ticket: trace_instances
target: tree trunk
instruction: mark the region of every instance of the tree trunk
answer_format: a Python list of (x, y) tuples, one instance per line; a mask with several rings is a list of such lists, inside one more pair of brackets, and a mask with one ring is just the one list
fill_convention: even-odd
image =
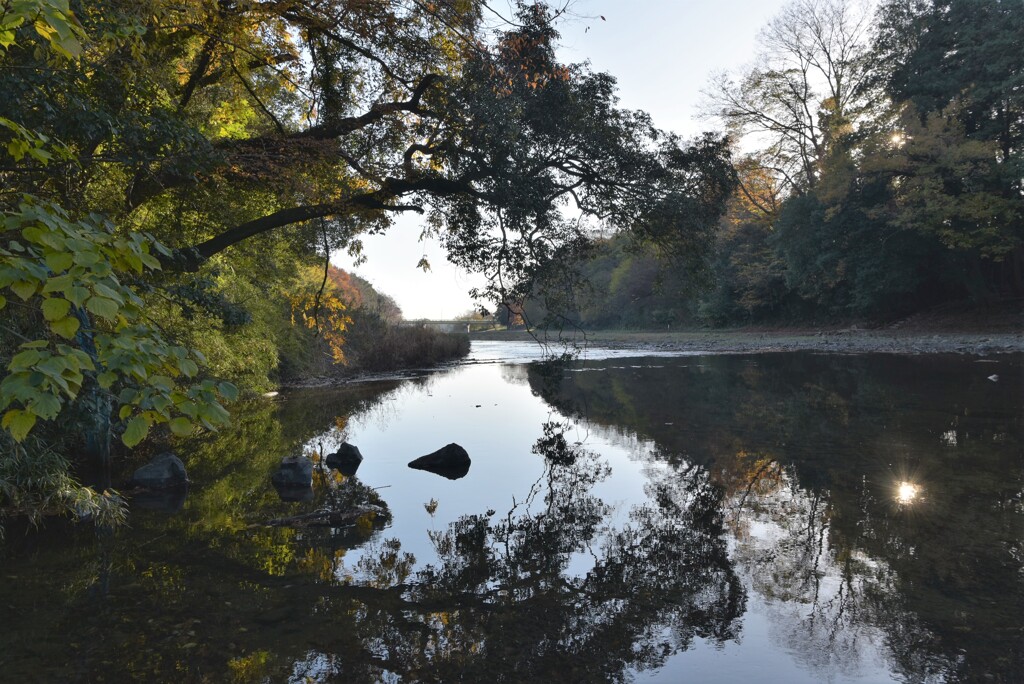
[[(85, 376), (79, 396), (79, 404), (81, 408), (81, 418), (84, 424), (84, 454), (90, 467), (95, 468), (96, 486), (101, 491), (111, 488), (111, 469), (110, 465), (112, 423), (111, 418), (112, 405), (109, 393), (102, 389), (98, 384), (95, 371), (84, 371)], [(74, 312), (80, 323), (77, 339), (80, 348), (88, 354), (98, 369), (99, 363), (91, 322), (85, 308), (75, 307)]]

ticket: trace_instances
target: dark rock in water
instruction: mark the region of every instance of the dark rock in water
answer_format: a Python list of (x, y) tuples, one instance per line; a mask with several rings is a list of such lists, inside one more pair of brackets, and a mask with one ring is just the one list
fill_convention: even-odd
[(148, 489), (163, 489), (184, 488), (188, 482), (186, 470), (181, 460), (174, 454), (170, 452), (163, 452), (155, 457), (148, 463), (136, 470), (132, 477), (131, 486), (144, 487)]
[(291, 456), (283, 459), (278, 469), (272, 476), (272, 483), (278, 488), (292, 488), (303, 489), (312, 487), (313, 462), (303, 456)]
[(335, 468), (343, 475), (349, 477), (354, 475), (362, 461), (363, 457), (357, 447), (346, 442), (342, 444), (337, 452), (330, 454), (326, 457), (326, 465), (330, 468)]
[(174, 513), (182, 509), (188, 493), (187, 487), (183, 486), (172, 489), (139, 491), (131, 497), (132, 505), (141, 509), (154, 510), (169, 513)]
[(460, 466), (414, 466), (410, 464), (410, 467), (436, 474), (451, 480), (461, 479), (467, 475), (470, 467), (470, 463), (466, 463)]
[(416, 459), (407, 465), (411, 468), (431, 472), (453, 480), (462, 478), (467, 474), (471, 464), (470, 457), (464, 448), (455, 443), (451, 443), (432, 453)]
[(289, 486), (283, 486), (275, 483), (274, 487), (281, 501), (288, 502), (308, 502), (314, 500), (314, 489), (310, 486), (305, 487)]
[(450, 468), (467, 467), (471, 464), (469, 455), (464, 448), (455, 443), (451, 443), (430, 454), (420, 457), (409, 463), (409, 467), (417, 469), (424, 469), (438, 467)]

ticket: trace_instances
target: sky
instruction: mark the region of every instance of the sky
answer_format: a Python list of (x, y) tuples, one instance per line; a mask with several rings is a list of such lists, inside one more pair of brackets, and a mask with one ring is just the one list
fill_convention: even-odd
[[(590, 62), (593, 70), (611, 73), (618, 81), (621, 107), (649, 111), (656, 126), (688, 137), (714, 128), (716, 123), (700, 118), (701, 93), (714, 73), (739, 69), (753, 60), (758, 32), (789, 0), (576, 0), (571, 7), (572, 16), (562, 21), (559, 55), (563, 62)], [(398, 302), (406, 319), (451, 319), (475, 307), (467, 291), (482, 282), (479, 277), (451, 266), (436, 241), (419, 242), (422, 217), (402, 215), (385, 235), (364, 237), (365, 263), (357, 267), (345, 252), (332, 254), (333, 264), (358, 274)], [(425, 272), (415, 266), (425, 256), (432, 268)]]

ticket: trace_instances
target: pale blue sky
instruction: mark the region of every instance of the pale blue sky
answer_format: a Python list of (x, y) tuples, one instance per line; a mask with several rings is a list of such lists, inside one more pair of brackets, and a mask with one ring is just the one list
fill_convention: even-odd
[[(786, 0), (577, 0), (571, 8), (576, 16), (563, 22), (560, 55), (565, 62), (590, 61), (594, 70), (608, 72), (617, 78), (622, 107), (649, 111), (657, 127), (690, 136), (713, 127), (713, 122), (698, 119), (700, 94), (712, 73), (741, 67), (753, 58), (758, 30), (786, 4)], [(386, 236), (368, 237), (363, 241), (368, 262), (353, 270), (396, 299), (407, 319), (429, 318), (442, 319), (455, 317), (474, 306), (467, 292), (479, 278), (450, 266), (437, 242), (419, 243), (420, 217), (404, 216)], [(352, 258), (339, 252), (332, 259), (340, 268), (352, 269)], [(425, 273), (415, 266), (425, 254), (433, 268)]]

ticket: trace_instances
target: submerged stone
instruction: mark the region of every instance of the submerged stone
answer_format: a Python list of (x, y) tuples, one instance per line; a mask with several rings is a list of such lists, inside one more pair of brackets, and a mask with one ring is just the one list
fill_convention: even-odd
[(288, 502), (308, 502), (314, 500), (314, 491), (312, 486), (303, 487), (291, 486), (282, 486), (275, 483), (274, 487), (281, 501)]
[(166, 513), (174, 513), (182, 509), (189, 489), (185, 486), (170, 489), (153, 490), (138, 492), (131, 499), (133, 506), (143, 509), (160, 511)]

